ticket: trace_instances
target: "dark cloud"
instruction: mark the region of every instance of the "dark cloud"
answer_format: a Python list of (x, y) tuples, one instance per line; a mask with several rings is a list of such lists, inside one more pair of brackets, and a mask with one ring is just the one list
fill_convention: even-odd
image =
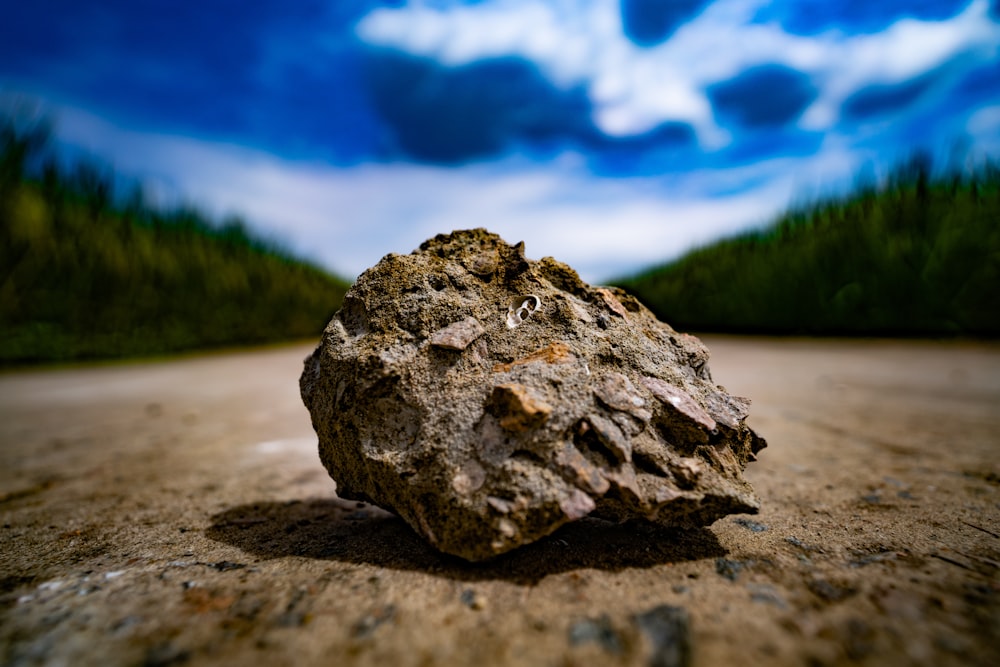
[(712, 0), (621, 0), (621, 13), (625, 34), (636, 44), (642, 46), (653, 46), (667, 40), (677, 28), (696, 16), (709, 4)]
[(782, 126), (798, 118), (807, 106), (815, 99), (817, 92), (809, 77), (805, 74), (781, 65), (771, 64), (753, 67), (744, 71), (732, 79), (709, 86), (706, 91), (718, 117), (723, 120), (748, 128), (764, 128)]
[(327, 14), (320, 0), (308, 0), (290, 5), (273, 0), (247, 3), (236, 0), (208, 0), (196, 3), (182, 3), (151, 0), (110, 0), (99, 3), (85, 3), (38, 0), (30, 3), (11, 3), (4, 10), (0, 28), (0, 53), (22, 64), (29, 60), (52, 68), (78, 66), (74, 58), (84, 58), (98, 64), (102, 58), (113, 59), (124, 69), (152, 59), (164, 66), (187, 70), (195, 64), (208, 71), (239, 71), (257, 60), (264, 26), (270, 31), (285, 31), (305, 27)]
[(933, 73), (896, 84), (882, 84), (869, 86), (861, 89), (849, 96), (843, 103), (842, 110), (845, 119), (855, 121), (899, 111), (917, 102), (933, 85), (938, 77)]
[(0, 72), (7, 75), (36, 76), (51, 66), (53, 62), (62, 62), (68, 66), (74, 64), (69, 59), (85, 51), (89, 42), (102, 43), (107, 37), (105, 11), (100, 7), (91, 8), (84, 3), (53, 3), (40, 2), (7, 3), (0, 11)]
[(951, 18), (966, 7), (970, 0), (814, 0), (794, 0), (789, 2), (775, 2), (766, 4), (758, 12), (754, 20), (761, 22), (777, 21), (787, 31), (802, 35), (813, 35), (827, 30), (836, 29), (851, 33), (873, 33), (881, 31), (902, 18), (937, 21)]
[(381, 155), (383, 159), (405, 159), (447, 165), (457, 165), (516, 152), (536, 158), (548, 158), (568, 149), (587, 155), (594, 170), (607, 175), (638, 173), (661, 164), (666, 157), (697, 148), (694, 129), (686, 123), (666, 122), (643, 134), (625, 137), (610, 137), (599, 130), (591, 120), (593, 109), (584, 89), (577, 87), (565, 91), (554, 86), (530, 62), (515, 58), (492, 59), (454, 68), (446, 67), (434, 60), (414, 57), (391, 50), (372, 50), (368, 70), (373, 106), (385, 123), (388, 136)]
[(718, 154), (715, 159), (715, 166), (735, 166), (752, 164), (762, 160), (783, 157), (803, 157), (815, 154), (821, 147), (824, 136), (822, 132), (806, 132), (785, 128), (770, 128), (741, 136), (739, 140)]
[(332, 3), (310, 0), (290, 4), (275, 0), (248, 3), (236, 0), (207, 0), (197, 3), (152, 1), (87, 3), (40, 1), (6, 8), (0, 26), (0, 77), (44, 82), (43, 87), (59, 91), (60, 97), (135, 126), (235, 141), (294, 156), (301, 155), (351, 162), (368, 156), (376, 142), (378, 130), (366, 105), (352, 24), (378, 3), (356, 0)]
[(572, 145), (595, 145), (601, 141), (590, 119), (591, 106), (582, 87), (566, 91), (557, 89), (529, 62), (515, 58), (492, 59), (454, 68), (445, 67), (434, 60), (414, 57), (390, 50), (373, 50), (367, 70), (374, 108), (386, 123), (394, 141), (387, 148), (390, 157), (397, 152), (414, 160), (445, 164), (454, 164), (496, 156), (516, 148), (544, 154)]
[[(754, 67), (706, 89), (717, 120), (731, 132), (732, 144), (722, 151), (703, 151), (690, 124), (669, 121), (635, 137), (610, 137), (593, 124), (594, 109), (584, 87), (558, 88), (530, 61), (513, 57), (478, 61), (459, 67), (366, 45), (354, 33), (355, 24), (377, 6), (403, 6), (405, 0), (304, 0), (292, 3), (275, 0), (201, 0), (196, 4), (146, 0), (106, 0), (96, 3), (38, 0), (7, 3), (0, 13), (0, 84), (35, 90), (61, 104), (82, 108), (135, 130), (174, 133), (259, 148), (289, 158), (310, 158), (346, 165), (375, 160), (402, 160), (450, 165), (517, 154), (544, 161), (566, 151), (578, 151), (597, 174), (617, 176), (723, 167), (781, 155), (804, 155), (819, 149), (819, 135), (799, 131), (793, 123), (816, 97), (817, 89), (808, 75), (778, 64)], [(860, 120), (904, 112), (893, 128), (917, 128), (906, 119), (918, 117), (933, 126), (933, 113), (967, 119), (969, 111), (1000, 99), (1000, 72), (993, 57), (984, 65), (972, 51), (957, 56), (930, 75), (892, 86), (873, 86), (854, 92), (843, 105), (844, 130)], [(962, 10), (969, 2), (785, 0), (762, 9), (756, 20), (778, 21), (787, 29), (807, 35), (834, 28), (848, 34), (875, 32), (903, 17), (945, 19)], [(642, 47), (661, 43), (706, 8), (711, 0), (619, 0), (626, 36)], [(992, 0), (991, 13), (1000, 16), (1000, 0)]]
[(1000, 100), (1000, 68), (995, 61), (972, 68), (959, 77), (954, 93), (956, 98), (968, 106)]
[(612, 138), (602, 134), (588, 146), (593, 156), (591, 163), (595, 172), (602, 175), (623, 175), (641, 173), (673, 172), (695, 168), (702, 157), (698, 148), (695, 130), (690, 124), (679, 122), (666, 122), (645, 133), (630, 137)]

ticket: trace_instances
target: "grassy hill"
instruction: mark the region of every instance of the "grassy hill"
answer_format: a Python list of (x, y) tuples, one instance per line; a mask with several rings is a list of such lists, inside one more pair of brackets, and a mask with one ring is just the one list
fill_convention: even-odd
[(765, 228), (715, 243), (674, 261), (618, 283), (639, 297), (662, 319), (684, 330), (819, 335), (1000, 336), (1000, 165), (988, 161), (973, 171), (935, 176), (929, 159), (918, 155), (878, 186), (860, 187), (848, 195), (792, 210)]
[(138, 191), (124, 203), (114, 196), (114, 174), (87, 163), (70, 168), (60, 167), (48, 147), (48, 130), (43, 122), (17, 125), (12, 119), (0, 119), (0, 364), (149, 355), (210, 347), (254, 344), (318, 335), (339, 304), (348, 284), (250, 233), (238, 218), (218, 224), (193, 209), (163, 210), (146, 204)]

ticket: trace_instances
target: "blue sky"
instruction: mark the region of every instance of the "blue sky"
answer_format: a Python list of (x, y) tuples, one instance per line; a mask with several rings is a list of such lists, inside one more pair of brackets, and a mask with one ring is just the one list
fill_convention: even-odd
[(5, 101), (33, 98), (54, 114), (63, 145), (105, 157), (116, 169), (145, 180), (160, 199), (191, 201), (217, 214), (241, 213), (260, 229), (350, 278), (389, 252), (408, 252), (429, 236), (455, 228), (487, 226), (512, 241), (526, 240), (529, 256), (554, 255), (594, 282), (632, 272), (727, 234), (765, 223), (791, 202), (847, 187), (860, 169), (883, 171), (917, 147), (930, 150), (944, 162), (959, 146), (967, 157), (1000, 156), (1000, 3), (996, 0), (933, 1), (585, 0), (335, 0), (302, 2), (209, 0), (193, 3), (112, 0), (94, 4), (39, 0), (5, 7), (0, 25), (0, 95)]

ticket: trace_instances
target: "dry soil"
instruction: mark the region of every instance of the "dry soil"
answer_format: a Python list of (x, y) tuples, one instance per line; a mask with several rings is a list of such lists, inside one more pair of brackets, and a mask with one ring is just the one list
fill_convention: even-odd
[(999, 665), (1000, 646), (1000, 345), (976, 343), (798, 341), (707, 337), (715, 381), (754, 401), (751, 422), (770, 443), (747, 473), (763, 500), (760, 515), (730, 517), (699, 531), (667, 531), (583, 521), (494, 562), (473, 566), (435, 553), (393, 516), (372, 507), (338, 499), (316, 452), (316, 441), (296, 386), (306, 346), (157, 362), (4, 373), (0, 378), (0, 661), (7, 665), (628, 665)]

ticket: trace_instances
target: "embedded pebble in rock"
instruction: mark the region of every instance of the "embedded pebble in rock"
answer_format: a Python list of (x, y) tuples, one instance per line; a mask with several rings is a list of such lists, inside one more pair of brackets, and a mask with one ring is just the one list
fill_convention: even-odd
[(317, 350), (306, 361), (299, 387), (319, 438), (321, 459), (344, 498), (367, 501), (396, 513), (439, 550), (471, 560), (487, 559), (550, 534), (565, 523), (590, 516), (616, 521), (643, 520), (665, 526), (701, 526), (732, 513), (755, 513), (759, 503), (740, 473), (766, 443), (746, 425), (749, 400), (732, 396), (712, 381), (707, 364), (708, 351), (697, 338), (676, 332), (623, 290), (587, 286), (570, 267), (551, 258), (527, 260), (523, 243), (511, 246), (495, 235), (480, 229), (436, 236), (409, 255), (390, 254), (360, 276), (329, 325)]
[(477, 338), (485, 332), (483, 326), (473, 316), (451, 324), (432, 334), (429, 339), (431, 345), (453, 350), (463, 350)]

